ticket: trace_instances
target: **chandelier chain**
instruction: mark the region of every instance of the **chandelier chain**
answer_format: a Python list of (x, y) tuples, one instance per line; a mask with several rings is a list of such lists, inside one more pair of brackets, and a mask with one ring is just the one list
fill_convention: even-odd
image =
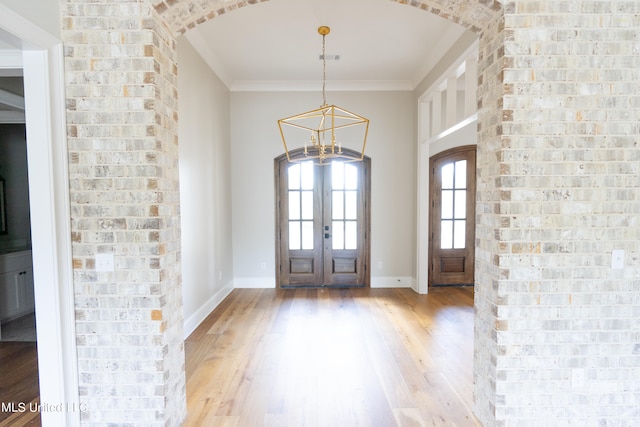
[(325, 42), (326, 36), (324, 33), (322, 36), (322, 48), (323, 70), (323, 77), (322, 90), (323, 102), (322, 106), (326, 106), (327, 105), (326, 100), (325, 87), (326, 89), (326, 61)]

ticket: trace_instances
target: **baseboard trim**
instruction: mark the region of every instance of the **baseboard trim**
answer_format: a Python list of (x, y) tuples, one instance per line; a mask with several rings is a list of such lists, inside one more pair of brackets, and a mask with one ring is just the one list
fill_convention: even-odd
[(185, 319), (183, 327), (184, 331), (184, 339), (186, 339), (223, 300), (230, 294), (234, 286), (228, 285), (218, 291), (187, 319)]
[(411, 277), (399, 277), (396, 276), (392, 277), (371, 277), (371, 288), (413, 288), (415, 280)]
[(270, 289), (276, 287), (275, 278), (271, 277), (255, 277), (251, 278), (238, 278), (234, 279), (233, 284), (233, 288), (247, 288)]

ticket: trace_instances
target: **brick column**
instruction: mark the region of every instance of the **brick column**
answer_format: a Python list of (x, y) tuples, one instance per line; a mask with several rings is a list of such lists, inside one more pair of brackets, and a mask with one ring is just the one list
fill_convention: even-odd
[[(173, 36), (147, 1), (122, 1), (60, 0), (65, 54), (73, 255), (80, 399), (86, 409), (80, 417), (85, 425), (117, 424), (171, 426), (180, 424), (186, 414), (182, 305), (181, 298), (177, 128), (176, 48)], [(114, 260), (113, 271), (96, 266), (96, 259), (103, 255)]]
[[(640, 404), (638, 326), (640, 291), (640, 225), (638, 221), (640, 174), (640, 1), (590, 1), (520, 0), (505, 2), (503, 56), (482, 54), (487, 65), (493, 60), (503, 84), (491, 89), (486, 68), (480, 82), (481, 93), (499, 101), (492, 107), (501, 110), (501, 116), (480, 115), (478, 202), (478, 271), (476, 293), (476, 339), (475, 344), (476, 412), (484, 425), (530, 427), (545, 425), (616, 426), (638, 425)], [(625, 268), (612, 269), (611, 256), (613, 249), (625, 250)]]
[(478, 142), (477, 146), (476, 221), (475, 309), (474, 332), (474, 413), (485, 426), (495, 426), (496, 393), (498, 348), (498, 328), (497, 307), (500, 302), (500, 266), (497, 255), (503, 248), (498, 236), (504, 220), (501, 215), (501, 203), (504, 197), (501, 191), (501, 175), (508, 170), (508, 164), (502, 156), (504, 146), (502, 105), (505, 93), (503, 82), (503, 71), (505, 66), (504, 49), (504, 18), (501, 14), (495, 18), (480, 37), (478, 67)]

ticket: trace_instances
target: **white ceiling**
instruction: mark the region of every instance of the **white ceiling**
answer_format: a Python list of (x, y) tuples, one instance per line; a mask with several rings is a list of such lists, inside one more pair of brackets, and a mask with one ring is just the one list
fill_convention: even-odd
[(318, 58), (322, 51), (322, 38), (317, 31), (318, 26), (328, 25), (332, 32), (326, 36), (326, 55), (341, 55), (338, 61), (327, 61), (327, 90), (411, 90), (422, 80), (465, 31), (463, 27), (411, 6), (388, 0), (270, 0), (238, 9), (201, 24), (186, 34), (187, 38), (216, 73), (231, 90), (318, 90), (322, 77), (322, 61)]

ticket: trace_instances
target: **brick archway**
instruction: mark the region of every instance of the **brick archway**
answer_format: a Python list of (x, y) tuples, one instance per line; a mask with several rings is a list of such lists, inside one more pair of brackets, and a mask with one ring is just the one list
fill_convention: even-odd
[[(501, 136), (503, 82), (504, 24), (503, 7), (498, 1), (465, 0), (454, 2), (448, 0), (416, 1), (391, 0), (416, 8), (416, 13), (431, 13), (458, 24), (479, 35), (479, 79), (478, 96), (479, 100), (478, 171), (478, 191), (480, 199), (488, 201), (496, 194), (494, 177), (500, 173), (495, 154), (502, 147)], [(495, 376), (493, 372), (497, 350), (494, 334), (495, 315), (488, 310), (476, 312), (476, 349), (474, 365), (476, 370), (475, 399), (475, 412), (479, 419), (488, 426), (495, 421)], [(248, 7), (261, 1), (244, 1), (222, 2), (218, 0), (199, 1), (195, 0), (181, 0), (177, 2), (153, 2), (155, 9), (175, 34), (181, 34), (198, 25), (242, 7)], [(499, 248), (493, 240), (494, 228), (486, 225), (495, 221), (478, 221), (476, 234), (480, 243), (478, 251), (487, 255), (478, 257), (476, 297), (484, 302), (479, 305), (487, 308), (493, 301), (488, 285), (494, 281), (492, 264), (485, 261), (498, 253)], [(488, 212), (484, 210), (483, 215), (485, 219), (499, 212)], [(499, 210), (494, 203), (493, 208)]]
[[(186, 414), (180, 286), (181, 282), (178, 176), (176, 37), (197, 25), (241, 7), (250, 7), (258, 1), (184, 0), (147, 0), (143, 2), (106, 1), (96, 5), (90, 0), (61, 0), (67, 76), (67, 113), (69, 144), (75, 297), (78, 310), (78, 352), (81, 398), (91, 410), (81, 416), (89, 423), (134, 421), (177, 426)], [(484, 220), (478, 223), (477, 309), (476, 320), (476, 415), (486, 426), (494, 422), (495, 393), (495, 314), (490, 308), (496, 299), (489, 288), (497, 280), (493, 256), (500, 252), (494, 237), (499, 211), (495, 177), (501, 173), (495, 155), (502, 148), (504, 35), (503, 12), (500, 2), (481, 0), (398, 1), (420, 13), (434, 13), (480, 34), (479, 85), (478, 198), (490, 208), (482, 210)], [(116, 273), (95, 271), (95, 256), (100, 253), (113, 253), (116, 257)], [(112, 294), (127, 292), (126, 305), (140, 310), (123, 310), (122, 301)], [(119, 320), (129, 322), (127, 335), (118, 334)], [(95, 360), (114, 360), (113, 364), (97, 364)], [(102, 389), (107, 384), (112, 394), (105, 397)]]
[[(419, 13), (435, 13), (480, 34), (478, 121), (475, 335), (475, 413), (484, 425), (535, 426), (553, 423), (638, 425), (636, 377), (640, 235), (637, 215), (640, 103), (640, 3), (621, 0), (602, 1), (402, 0)], [(64, 47), (70, 201), (80, 398), (88, 410), (80, 415), (85, 425), (121, 424), (180, 425), (186, 410), (182, 320), (177, 131), (176, 36), (205, 21), (259, 1), (191, 0), (60, 0)], [(115, 271), (96, 271), (96, 254), (115, 254)], [(610, 260), (614, 249), (625, 249), (622, 269), (611, 269)]]
[[(236, 0), (232, 1), (210, 0), (148, 0), (175, 34), (182, 34), (200, 24), (219, 16), (233, 11), (239, 8), (246, 7), (270, 0)], [(389, 0), (412, 6), (426, 12), (431, 13), (460, 25), (478, 34), (490, 27), (492, 22), (502, 14), (502, 7), (499, 1), (493, 0), (461, 0), (455, 1), (443, 0), (420, 1), (416, 0)]]
[[(501, 2), (493, 0), (430, 0), (425, 1), (411, 0), (390, 0), (415, 8), (416, 13), (430, 13), (460, 25), (479, 35), (478, 98), (478, 177), (477, 184), (478, 198), (491, 208), (482, 210), (484, 221), (478, 221), (476, 234), (478, 243), (476, 299), (480, 302), (481, 310), (476, 310), (475, 332), (476, 350), (474, 356), (475, 383), (474, 387), (475, 403), (474, 412), (485, 425), (492, 425), (495, 421), (496, 392), (495, 379), (495, 357), (498, 351), (494, 332), (496, 319), (495, 313), (489, 309), (496, 297), (491, 293), (490, 284), (496, 280), (494, 258), (500, 249), (493, 237), (499, 214), (495, 177), (501, 174), (496, 157), (502, 146), (504, 42), (504, 10)], [(199, 25), (222, 15), (269, 0), (148, 0), (175, 36), (182, 34)]]

